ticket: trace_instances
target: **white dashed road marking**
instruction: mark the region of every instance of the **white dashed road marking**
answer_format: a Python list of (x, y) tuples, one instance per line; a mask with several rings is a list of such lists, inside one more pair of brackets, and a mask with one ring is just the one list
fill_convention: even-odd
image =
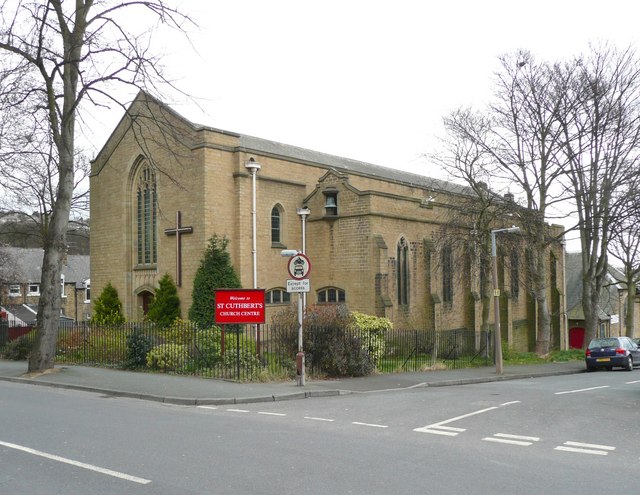
[(285, 416), (287, 415), (283, 413), (265, 412), (259, 412), (257, 413), (262, 415), (277, 416)]
[(482, 439), (485, 441), (508, 444), (512, 445), (529, 446), (536, 442), (540, 441), (540, 437), (525, 436), (509, 434), (500, 433), (496, 433), (491, 437), (486, 437)]
[(315, 417), (311, 417), (305, 416), (304, 419), (312, 420), (316, 421), (333, 422), (336, 420), (334, 419), (325, 418)]
[(356, 425), (372, 427), (379, 428), (388, 428), (388, 426), (386, 425), (375, 424), (358, 422), (352, 422), (352, 424)]
[(602, 445), (583, 443), (568, 441), (561, 446), (557, 446), (554, 450), (588, 454), (595, 455), (608, 455), (608, 452), (615, 450), (615, 447)]

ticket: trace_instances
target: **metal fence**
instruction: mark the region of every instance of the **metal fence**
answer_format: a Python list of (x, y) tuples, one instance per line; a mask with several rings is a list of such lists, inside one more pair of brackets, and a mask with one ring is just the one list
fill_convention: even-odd
[[(188, 322), (161, 329), (150, 323), (130, 323), (114, 326), (105, 326), (60, 322), (56, 352), (56, 363), (62, 363), (161, 372), (245, 381), (291, 378), (295, 377), (295, 357), (297, 350), (297, 328), (268, 325), (227, 326), (222, 328), (200, 329)], [(389, 330), (382, 333), (364, 331), (358, 328), (313, 327), (304, 329), (303, 341), (306, 358), (306, 373), (312, 376), (361, 376), (376, 372), (394, 372), (490, 365), (493, 361), (490, 335), (464, 330), (455, 330), (438, 332), (419, 330)], [(36, 332), (32, 327), (9, 327), (0, 325), (0, 355), (7, 359), (25, 359), (35, 340)]]

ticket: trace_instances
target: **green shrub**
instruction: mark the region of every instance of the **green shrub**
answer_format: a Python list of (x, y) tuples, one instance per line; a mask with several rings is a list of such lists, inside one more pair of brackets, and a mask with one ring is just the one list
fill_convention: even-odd
[(156, 292), (153, 300), (145, 317), (149, 321), (157, 323), (161, 328), (172, 325), (175, 320), (181, 318), (180, 301), (177, 292), (177, 288), (173, 280), (167, 272), (159, 281), (159, 286)]
[(363, 341), (357, 336), (345, 331), (345, 328), (339, 326), (315, 327), (309, 339), (305, 341), (306, 363), (315, 369), (332, 377), (349, 376), (364, 376), (369, 374), (374, 370), (374, 365)]
[(124, 365), (125, 368), (132, 369), (144, 367), (147, 363), (147, 356), (152, 348), (151, 340), (148, 336), (137, 330), (133, 330), (135, 331), (126, 337), (126, 359)]
[(32, 349), (35, 338), (35, 330), (10, 342), (5, 346), (2, 354), (5, 359), (20, 361), (28, 359)]
[(222, 288), (238, 288), (242, 286), (239, 277), (235, 271), (227, 247), (229, 240), (225, 237), (214, 235), (209, 240), (193, 282), (192, 299), (192, 305), (189, 310), (188, 318), (202, 328), (208, 328), (215, 326), (215, 290)]
[(388, 330), (392, 330), (393, 326), (390, 320), (386, 318), (369, 315), (353, 311), (352, 315), (359, 330), (363, 333), (362, 337), (365, 348), (369, 354), (374, 365), (377, 365), (380, 359), (384, 356), (386, 348), (385, 339)]
[(212, 368), (215, 364), (221, 360), (221, 331), (219, 327), (215, 327), (196, 331), (195, 338), (195, 343), (193, 351), (193, 363), (198, 368)]
[(241, 376), (236, 378), (252, 381), (262, 372), (262, 366), (256, 354), (245, 348), (241, 348), (239, 351), (235, 348), (226, 348), (223, 356), (222, 357), (222, 365), (225, 376), (233, 377), (237, 374), (238, 362), (239, 357), (239, 363)]
[(125, 319), (122, 312), (122, 304), (119, 298), (117, 291), (110, 282), (105, 287), (102, 292), (93, 304), (93, 315), (90, 322), (102, 325), (118, 325), (124, 323)]
[(147, 366), (148, 367), (155, 370), (172, 371), (178, 371), (182, 369), (187, 362), (189, 356), (187, 346), (173, 343), (169, 343), (160, 345), (159, 345), (151, 349), (146, 358)]
[(177, 318), (171, 323), (171, 325), (164, 329), (162, 333), (164, 336), (167, 343), (173, 343), (183, 345), (190, 345), (194, 342), (195, 325), (188, 321)]

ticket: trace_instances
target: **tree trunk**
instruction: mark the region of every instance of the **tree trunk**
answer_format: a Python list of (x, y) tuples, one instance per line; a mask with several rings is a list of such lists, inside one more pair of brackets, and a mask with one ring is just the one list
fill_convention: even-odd
[(583, 282), (582, 299), (582, 304), (585, 321), (585, 336), (583, 344), (583, 348), (586, 348), (591, 340), (595, 338), (597, 334), (599, 323), (599, 296), (598, 292), (594, 287), (590, 280), (585, 278)]
[(635, 337), (635, 312), (636, 290), (636, 286), (635, 281), (627, 285), (628, 289), (627, 291), (626, 308), (625, 322), (626, 332), (626, 336), (633, 338)]

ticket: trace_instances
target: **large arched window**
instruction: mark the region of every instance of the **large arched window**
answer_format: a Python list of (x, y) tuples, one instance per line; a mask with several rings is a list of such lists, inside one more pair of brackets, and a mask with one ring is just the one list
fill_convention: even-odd
[(141, 165), (139, 169), (136, 185), (136, 229), (137, 251), (137, 265), (151, 265), (157, 263), (157, 194), (155, 174), (148, 162), (144, 161)]
[(408, 244), (405, 238), (401, 238), (397, 246), (397, 255), (396, 259), (397, 264), (396, 277), (397, 293), (398, 305), (409, 305), (409, 249)]

